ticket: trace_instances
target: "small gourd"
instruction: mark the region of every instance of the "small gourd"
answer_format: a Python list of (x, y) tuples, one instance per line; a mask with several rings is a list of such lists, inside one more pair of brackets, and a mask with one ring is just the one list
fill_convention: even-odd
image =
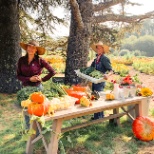
[(110, 93), (108, 94), (106, 94), (106, 100), (114, 100), (115, 99), (114, 94)]
[(86, 96), (82, 96), (80, 99), (80, 102), (81, 106), (88, 107), (92, 105), (90, 101)]
[(28, 107), (31, 102), (31, 101), (32, 100), (29, 99), (21, 101), (21, 107), (26, 108)]

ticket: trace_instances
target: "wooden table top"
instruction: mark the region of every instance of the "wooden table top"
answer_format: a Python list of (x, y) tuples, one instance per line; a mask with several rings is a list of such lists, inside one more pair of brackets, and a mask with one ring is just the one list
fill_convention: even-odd
[(92, 101), (92, 106), (88, 107), (83, 107), (80, 105), (76, 105), (68, 109), (55, 112), (54, 115), (50, 116), (46, 115), (45, 118), (47, 121), (50, 120), (58, 119), (60, 118), (67, 117), (79, 114), (81, 114), (86, 113), (84, 114), (91, 112), (95, 113), (95, 111), (98, 112), (98, 110), (104, 110), (111, 109), (122, 106), (128, 105), (135, 104), (135, 102), (141, 101), (148, 98), (144, 97), (142, 97), (138, 96), (140, 97), (135, 97), (122, 100), (118, 100), (106, 101), (104, 99), (100, 98), (100, 99), (96, 101)]

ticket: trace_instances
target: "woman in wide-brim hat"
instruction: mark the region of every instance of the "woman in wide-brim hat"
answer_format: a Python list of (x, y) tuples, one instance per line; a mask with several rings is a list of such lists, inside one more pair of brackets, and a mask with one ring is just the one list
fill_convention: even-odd
[[(17, 73), (17, 78), (21, 81), (23, 86), (37, 86), (37, 87), (41, 86), (41, 82), (43, 82), (49, 80), (55, 73), (54, 69), (50, 66), (51, 65), (42, 58), (38, 56), (41, 55), (43, 55), (45, 52), (45, 48), (39, 46), (39, 43), (34, 40), (32, 40), (27, 43), (20, 43), (20, 45), (22, 48), (22, 49), (26, 50), (26, 55), (20, 58), (18, 62)], [(40, 76), (42, 73), (43, 68), (45, 68), (47, 69), (49, 73), (43, 77)]]
[[(23, 87), (29, 86), (33, 87), (37, 87), (38, 90), (42, 90), (43, 89), (42, 82), (44, 82), (48, 80), (53, 76), (56, 74), (56, 73), (49, 63), (44, 60), (43, 58), (39, 57), (39, 55), (43, 55), (45, 52), (45, 48), (41, 47), (40, 47), (38, 42), (34, 40), (32, 40), (27, 43), (20, 43), (21, 48), (25, 50), (26, 50), (26, 55), (19, 58), (21, 59), (18, 60), (17, 71), (17, 77), (21, 82)], [(24, 115), (26, 123), (26, 129), (29, 129), (29, 117), (25, 115)], [(49, 73), (43, 76), (41, 75), (42, 73), (43, 68), (47, 69)]]
[(20, 45), (22, 48), (22, 49), (27, 50), (28, 45), (29, 46), (33, 46), (36, 47), (37, 53), (39, 55), (43, 55), (45, 52), (45, 48), (39, 46), (39, 43), (34, 40), (32, 40), (27, 43), (21, 42)]
[(96, 53), (97, 51), (97, 46), (101, 46), (103, 48), (102, 52), (104, 53), (108, 53), (109, 51), (109, 46), (108, 46), (104, 44), (100, 41), (97, 43), (95, 43), (91, 45), (91, 47)]
[[(103, 74), (107, 73), (105, 72), (110, 72), (111, 75), (112, 73), (112, 68), (111, 63), (109, 59), (105, 54), (109, 52), (109, 48), (106, 44), (105, 46), (100, 40), (98, 43), (95, 43), (91, 45), (91, 47), (96, 53), (96, 57), (93, 62), (92, 61), (91, 67), (93, 67), (97, 70), (101, 72), (102, 72), (103, 75), (101, 76), (105, 76), (105, 79), (107, 79), (107, 76)], [(92, 91), (103, 91), (103, 90), (105, 86), (105, 82), (101, 82), (103, 83), (93, 84), (92, 85)], [(99, 113), (94, 113), (94, 117), (92, 117), (93, 120), (97, 119), (102, 118), (104, 117), (104, 113), (102, 112), (97, 112)]]

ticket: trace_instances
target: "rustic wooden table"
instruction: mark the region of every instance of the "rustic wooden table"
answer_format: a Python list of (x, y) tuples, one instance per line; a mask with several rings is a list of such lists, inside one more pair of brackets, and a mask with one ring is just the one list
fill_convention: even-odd
[[(26, 150), (26, 154), (31, 154), (33, 153), (33, 149), (34, 143), (41, 139), (42, 139), (47, 154), (57, 154), (58, 149), (58, 145), (59, 135), (64, 132), (84, 127), (98, 123), (111, 119), (114, 119), (119, 125), (119, 120), (122, 116), (126, 115), (132, 119), (138, 116), (147, 116), (148, 114), (148, 110), (146, 110), (148, 107), (148, 98), (144, 97), (136, 97), (132, 98), (129, 98), (124, 100), (120, 100), (106, 101), (100, 98), (99, 100), (93, 102), (93, 106), (89, 107), (82, 107), (79, 105), (77, 105), (69, 109), (56, 112), (52, 117), (47, 116), (45, 117), (45, 121), (49, 121), (53, 119), (51, 136), (49, 145), (48, 146), (43, 135), (41, 132), (41, 128), (40, 124), (36, 121), (31, 122), (31, 128), (35, 130), (38, 129), (40, 133), (40, 135), (36, 137), (35, 135), (31, 135), (28, 141), (27, 142)], [(79, 117), (95, 113), (106, 110), (110, 110), (113, 109), (113, 114), (103, 118), (96, 120), (89, 121), (75, 126), (66, 128), (62, 128), (62, 124), (64, 120), (68, 120), (70, 119)], [(121, 110), (118, 109), (122, 108), (121, 109)]]

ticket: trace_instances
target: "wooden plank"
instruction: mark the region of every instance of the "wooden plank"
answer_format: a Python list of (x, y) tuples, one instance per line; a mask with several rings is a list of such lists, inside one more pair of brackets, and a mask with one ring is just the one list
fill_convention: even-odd
[(112, 115), (99, 119), (91, 121), (89, 121), (84, 123), (69, 127), (65, 128), (62, 129), (62, 133), (67, 132), (71, 130), (73, 130), (85, 127), (95, 124), (102, 122), (103, 122), (110, 119), (114, 119), (118, 117), (118, 118), (123, 116), (127, 114), (124, 112), (123, 113), (119, 113)]
[[(33, 146), (32, 142), (36, 136), (36, 133), (34, 136), (34, 134), (30, 136), (27, 142), (26, 149), (26, 154), (33, 154), (33, 150), (34, 144)], [(36, 121), (33, 121), (30, 126), (30, 129), (34, 129), (36, 131), (37, 128)]]
[(147, 96), (147, 99), (144, 99), (142, 100), (140, 108), (141, 108), (140, 111), (142, 111), (142, 116), (148, 116), (149, 112), (149, 111), (150, 97), (149, 99)]
[(95, 113), (100, 112), (106, 110), (117, 108), (123, 106), (133, 105), (136, 104), (137, 101), (141, 101), (143, 98), (143, 100), (147, 100), (147, 98), (146, 98), (134, 97), (136, 98), (131, 98), (124, 100), (120, 101), (122, 100), (106, 101), (100, 100), (102, 101), (97, 101), (93, 102), (93, 106), (91, 107), (82, 107), (79, 105), (77, 105), (70, 109), (66, 110), (59, 111), (54, 114), (54, 115), (50, 117), (51, 116), (45, 116), (45, 120), (48, 121), (56, 119), (60, 119), (64, 117), (66, 118), (64, 119), (69, 119), (69, 117), (78, 117), (80, 115), (85, 115), (91, 113)]
[(42, 140), (44, 146), (47, 153), (48, 148), (47, 147), (47, 142), (46, 142), (44, 137), (42, 133), (42, 127), (40, 123), (38, 122), (36, 122), (37, 126), (38, 129)]
[(135, 107), (135, 116), (138, 117), (140, 115), (142, 115), (140, 110), (141, 108), (141, 104), (139, 103), (140, 104), (136, 104)]
[[(120, 117), (118, 117), (114, 119), (114, 124), (118, 126), (120, 125)], [(114, 110), (113, 108), (113, 114), (118, 114), (119, 112), (119, 108), (115, 108)]]
[(53, 121), (52, 129), (50, 142), (48, 147), (47, 154), (57, 154), (58, 148), (58, 144), (59, 136), (61, 133), (62, 123), (62, 119), (57, 119)]
[(127, 116), (132, 120), (134, 120), (134, 117), (128, 112), (131, 111), (133, 108), (134, 110), (134, 107), (129, 109), (130, 110), (127, 110), (123, 107), (120, 108), (125, 112), (126, 112)]

